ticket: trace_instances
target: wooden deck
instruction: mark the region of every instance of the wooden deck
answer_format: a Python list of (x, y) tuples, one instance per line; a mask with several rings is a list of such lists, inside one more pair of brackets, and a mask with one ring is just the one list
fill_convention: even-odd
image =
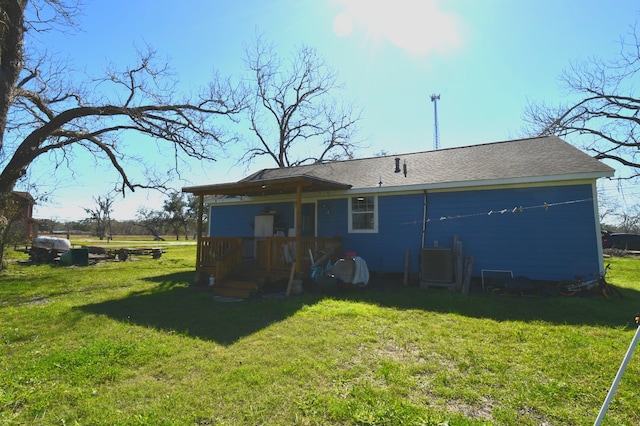
[[(198, 243), (198, 253), (196, 267), (196, 271), (202, 281), (208, 283), (211, 277), (215, 277), (215, 292), (226, 295), (238, 294), (234, 297), (248, 297), (260, 291), (263, 284), (273, 277), (279, 277), (288, 275), (296, 256), (296, 237), (262, 237), (258, 238), (226, 237), (202, 237)], [(327, 253), (333, 251), (338, 254), (342, 253), (342, 238), (301, 237), (298, 241), (301, 245), (300, 272), (311, 270), (312, 263)], [(250, 263), (254, 275), (262, 273), (262, 279), (245, 277)], [(231, 291), (229, 287), (239, 287), (244, 291)], [(248, 281), (256, 286), (247, 285)]]

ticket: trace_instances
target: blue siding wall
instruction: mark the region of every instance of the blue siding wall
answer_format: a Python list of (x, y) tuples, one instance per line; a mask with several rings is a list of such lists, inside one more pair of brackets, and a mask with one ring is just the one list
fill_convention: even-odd
[[(343, 238), (343, 245), (345, 252), (351, 251), (355, 252), (365, 260), (370, 270), (384, 272), (401, 272), (404, 268), (405, 249), (409, 247), (412, 257), (410, 264), (411, 271), (418, 273), (418, 257), (420, 246), (422, 228), (423, 194), (414, 194), (412, 195), (378, 197), (379, 233), (348, 233), (348, 199), (341, 199), (323, 200), (318, 203), (318, 236), (339, 236)], [(323, 213), (323, 208), (329, 209), (329, 214)]]
[[(437, 240), (439, 247), (451, 247), (455, 235), (462, 241), (464, 254), (475, 257), (473, 276), (479, 276), (482, 269), (512, 270), (515, 276), (523, 275), (533, 279), (547, 279), (551, 280), (572, 279), (574, 275), (585, 275), (600, 270), (601, 262), (599, 258), (591, 185), (572, 185), (567, 186), (494, 190), (481, 190), (428, 194), (425, 247), (433, 246)], [(326, 200), (321, 202), (330, 208), (330, 214), (324, 215), (319, 211), (318, 236), (343, 236), (345, 251), (355, 251), (366, 260), (370, 270), (384, 272), (401, 272), (404, 268), (405, 249), (410, 248), (410, 273), (419, 273), (419, 255), (422, 242), (422, 225), (424, 202), (424, 194), (378, 196), (379, 233), (347, 233), (348, 203), (346, 199)]]
[[(584, 275), (601, 270), (601, 260), (599, 256), (591, 184), (552, 187), (479, 190), (428, 194), (425, 246), (430, 248), (437, 240), (439, 247), (451, 247), (455, 235), (462, 241), (464, 254), (475, 257), (473, 276), (479, 276), (481, 269), (512, 270), (515, 276), (552, 280), (571, 279), (578, 274)], [(404, 268), (405, 250), (410, 249), (410, 273), (419, 273), (419, 256), (422, 243), (424, 203), (424, 193), (378, 197), (378, 233), (348, 233), (348, 202), (346, 198), (319, 200), (317, 206), (317, 235), (321, 237), (343, 237), (345, 251), (354, 251), (364, 258), (370, 270), (382, 272), (402, 272)], [(294, 226), (294, 202), (264, 204), (215, 206), (211, 207), (210, 236), (252, 236), (254, 216), (261, 213), (265, 207), (277, 211), (286, 228)]]
[(348, 226), (348, 202), (346, 198), (340, 199), (322, 200), (318, 202), (317, 225), (317, 232), (319, 237), (341, 237), (345, 239), (347, 238)]
[[(515, 276), (526, 276), (533, 279), (572, 279), (575, 274), (584, 275), (601, 270), (601, 262), (598, 255), (594, 212), (590, 185), (458, 192), (428, 194), (428, 217), (426, 246), (432, 246), (436, 240), (440, 246), (451, 247), (453, 235), (458, 235), (462, 241), (465, 254), (474, 256), (475, 260), (473, 275), (479, 276), (481, 269), (511, 270)], [(544, 203), (557, 204), (545, 208)], [(447, 220), (437, 220), (443, 216)]]
[(254, 220), (255, 216), (263, 213), (265, 209), (277, 212), (278, 217), (280, 224), (285, 230), (294, 226), (294, 202), (280, 203), (251, 204), (247, 205), (215, 205), (211, 206), (209, 214), (209, 235), (223, 237), (252, 237), (254, 234)]
[(384, 196), (378, 196), (378, 233), (353, 233), (344, 235), (344, 245), (345, 251), (354, 251), (365, 260), (370, 270), (384, 272), (402, 272), (404, 268), (404, 261), (406, 248), (410, 249), (411, 258), (409, 266), (411, 272), (417, 273), (419, 268), (418, 256), (421, 245), (423, 210), (424, 202), (423, 194), (410, 194), (412, 195)]

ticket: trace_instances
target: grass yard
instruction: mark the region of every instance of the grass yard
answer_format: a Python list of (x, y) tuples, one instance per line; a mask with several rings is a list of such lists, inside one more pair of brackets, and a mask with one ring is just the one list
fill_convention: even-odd
[[(542, 425), (590, 425), (594, 421), (636, 330), (633, 318), (640, 308), (640, 259), (612, 258), (609, 281), (621, 287), (625, 299), (498, 296), (477, 291), (466, 297), (444, 291), (389, 286), (333, 295), (304, 294), (284, 300), (263, 299), (233, 303), (216, 303), (208, 290), (194, 286), (195, 245), (169, 245), (161, 260), (144, 256), (125, 262), (103, 262), (86, 267), (28, 266), (12, 263), (0, 277), (0, 423), (10, 425)], [(640, 353), (629, 364), (603, 425), (640, 425)]]

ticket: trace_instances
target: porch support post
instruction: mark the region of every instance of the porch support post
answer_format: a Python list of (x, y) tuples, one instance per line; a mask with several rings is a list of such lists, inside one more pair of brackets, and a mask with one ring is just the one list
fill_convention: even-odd
[(199, 195), (198, 211), (197, 216), (197, 242), (196, 265), (196, 271), (198, 272), (200, 266), (201, 258), (201, 247), (202, 227), (203, 203), (204, 195)]
[(299, 183), (296, 187), (296, 227), (295, 225), (296, 248), (295, 252), (296, 252), (295, 272), (298, 273), (300, 272), (301, 258), (302, 253), (301, 238), (301, 231), (302, 213), (301, 209), (302, 201), (302, 188)]

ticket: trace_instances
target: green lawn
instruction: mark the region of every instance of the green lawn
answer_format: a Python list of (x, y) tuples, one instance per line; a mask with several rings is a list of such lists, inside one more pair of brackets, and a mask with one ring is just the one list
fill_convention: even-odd
[[(233, 303), (217, 303), (209, 291), (193, 285), (195, 245), (167, 245), (167, 251), (159, 261), (145, 255), (126, 262), (104, 262), (86, 267), (27, 266), (14, 263), (0, 277), (0, 423), (39, 425), (565, 425), (592, 425), (635, 332), (634, 317), (640, 307), (640, 259), (608, 258), (612, 266), (608, 280), (621, 288), (625, 299), (499, 296), (475, 291), (469, 297), (444, 291), (389, 286), (327, 296), (304, 294), (284, 300), (263, 299)], [(640, 425), (640, 353), (630, 363), (604, 421), (606, 425)]]

